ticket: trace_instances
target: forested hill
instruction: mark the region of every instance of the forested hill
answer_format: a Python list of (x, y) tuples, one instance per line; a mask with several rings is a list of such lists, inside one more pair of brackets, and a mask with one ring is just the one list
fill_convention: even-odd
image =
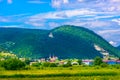
[[(19, 56), (20, 57), (27, 57), (36, 58), (49, 57), (49, 55), (52, 55), (57, 56), (60, 58), (93, 58), (97, 56), (102, 56), (100, 57), (104, 56), (102, 55), (100, 50), (103, 52), (107, 52), (112, 55), (119, 56), (120, 58), (120, 51), (116, 49), (116, 48), (112, 46), (106, 41), (103, 38), (96, 34), (92, 31), (82, 27), (72, 26), (68, 25), (64, 25), (51, 30), (46, 30), (32, 29), (28, 29), (10, 28), (0, 28), (0, 51), (7, 51), (15, 54)], [(99, 50), (96, 48), (100, 48), (101, 49)]]
[(116, 47), (120, 50), (120, 46)]

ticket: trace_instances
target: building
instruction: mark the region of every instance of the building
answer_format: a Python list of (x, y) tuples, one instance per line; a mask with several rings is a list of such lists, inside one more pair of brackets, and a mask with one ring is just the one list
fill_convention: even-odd
[(49, 62), (53, 63), (51, 62), (56, 62), (58, 59), (58, 57), (56, 56), (51, 57), (50, 55), (49, 60)]
[(71, 65), (79, 65), (79, 63), (74, 61), (75, 62), (71, 62)]
[(116, 63), (119, 64), (120, 64), (120, 60), (116, 60)]
[(103, 62), (108, 63), (106, 64), (112, 65), (116, 64), (116, 60), (103, 60)]
[(82, 60), (82, 63), (86, 65), (92, 65), (93, 64), (93, 60)]

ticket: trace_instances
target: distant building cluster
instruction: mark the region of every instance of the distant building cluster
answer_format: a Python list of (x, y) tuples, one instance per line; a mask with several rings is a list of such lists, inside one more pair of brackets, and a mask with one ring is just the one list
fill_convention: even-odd
[[(71, 63), (71, 65), (79, 65), (79, 64), (78, 60), (80, 60), (80, 59), (60, 59), (56, 56), (53, 55), (52, 57), (51, 55), (47, 58), (34, 59), (30, 59), (30, 65), (31, 65), (35, 63), (45, 63), (43, 62), (55, 63), (59, 65), (63, 65), (68, 63), (69, 60)], [(106, 55), (105, 59), (103, 56), (103, 62), (109, 64), (109, 65), (120, 64), (120, 59), (119, 59), (112, 57), (110, 59), (109, 55), (107, 59), (106, 57), (107, 57), (108, 54), (109, 53), (105, 52), (102, 54)], [(82, 59), (81, 58), (81, 64), (86, 65), (93, 65), (94, 61), (93, 59)], [(4, 54), (5, 58), (1, 57), (0, 56), (0, 61), (6, 60), (6, 58), (12, 58), (10, 57), (15, 58), (13, 57), (17, 58), (19, 57), (15, 57), (17, 56), (12, 54), (11, 55), (7, 53), (2, 53), (1, 56), (3, 56)], [(24, 61), (27, 59), (25, 58), (19, 58), (19, 60)], [(96, 48), (100, 50), (101, 49), (96, 46)]]
[[(57, 56), (49, 56), (49, 58), (47, 59), (43, 58), (39, 59), (36, 60), (31, 62), (31, 64), (32, 66), (32, 63), (37, 62), (43, 63), (46, 62), (52, 63), (56, 63), (60, 65), (68, 64), (66, 63), (70, 60), (71, 60), (71, 65), (79, 65), (78, 60), (78, 59), (63, 59), (59, 60)], [(93, 65), (94, 61), (93, 59), (82, 59), (81, 62), (83, 65)], [(120, 60), (116, 59), (117, 60), (104, 60), (102, 61), (110, 65), (119, 64), (120, 64)]]

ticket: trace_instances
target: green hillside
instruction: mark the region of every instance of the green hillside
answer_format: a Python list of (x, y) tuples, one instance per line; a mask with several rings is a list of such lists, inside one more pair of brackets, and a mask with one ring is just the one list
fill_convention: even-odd
[(120, 50), (120, 46), (116, 47)]
[(93, 58), (97, 56), (101, 56), (102, 58), (102, 55), (99, 50), (98, 52), (95, 48), (94, 45), (96, 45), (108, 52), (112, 55), (119, 56), (120, 56), (120, 51), (115, 48), (112, 46), (102, 38), (93, 32), (85, 28), (73, 26), (65, 25), (66, 26), (61, 26), (52, 30), (46, 30), (32, 29), (28, 29), (10, 28), (0, 28), (0, 51), (10, 52), (15, 54), (19, 56), (20, 57), (27, 57), (36, 58), (49, 57), (49, 55), (54, 55), (59, 57), (60, 58)]

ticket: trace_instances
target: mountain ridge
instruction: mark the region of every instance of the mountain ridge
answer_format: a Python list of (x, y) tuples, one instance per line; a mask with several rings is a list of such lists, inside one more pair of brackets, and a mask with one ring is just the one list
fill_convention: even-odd
[(0, 32), (1, 32), (0, 36), (1, 40), (0, 39), (0, 44), (4, 44), (3, 43), (6, 45), (0, 45), (0, 50), (7, 51), (11, 52), (19, 56), (20, 57), (29, 57), (36, 58), (49, 57), (49, 55), (53, 55), (57, 56), (61, 58), (93, 58), (97, 56), (103, 57), (103, 56), (100, 51), (99, 51), (95, 49), (95, 45), (96, 45), (104, 49), (104, 51), (106, 51), (110, 53), (111, 55), (120, 56), (120, 54), (119, 50), (118, 50), (112, 46), (106, 41), (103, 38), (96, 34), (92, 31), (85, 28), (76, 26), (69, 25), (65, 25), (52, 29), (52, 30), (28, 29), (10, 28), (0, 28)]

